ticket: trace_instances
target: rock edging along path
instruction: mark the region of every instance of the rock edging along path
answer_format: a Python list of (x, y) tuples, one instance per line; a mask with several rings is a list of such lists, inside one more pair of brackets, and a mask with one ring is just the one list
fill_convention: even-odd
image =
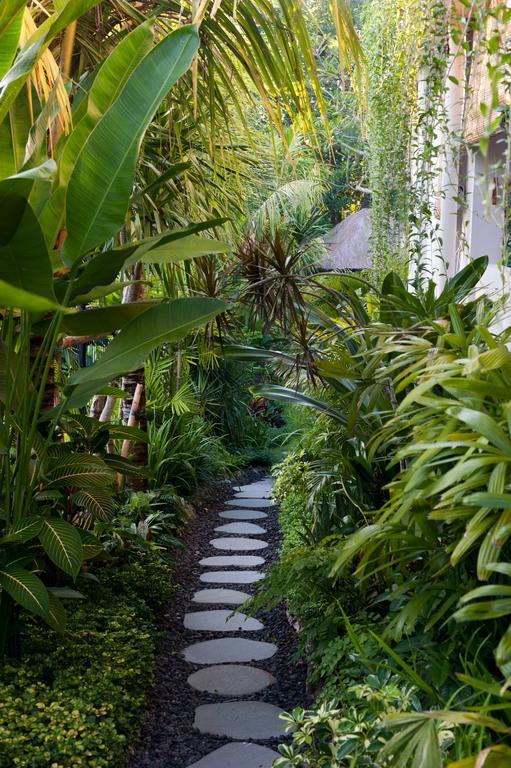
[[(209, 502), (189, 524), (185, 537), (186, 550), (179, 555), (172, 581), (180, 586), (166, 612), (155, 686), (139, 743), (131, 751), (127, 761), (127, 768), (271, 768), (278, 743), (283, 740), (284, 725), (278, 716), (281, 710), (308, 704), (305, 692), (306, 667), (293, 661), (296, 637), (281, 607), (256, 617), (247, 617), (243, 612), (243, 602), (257, 590), (265, 571), (277, 556), (279, 537), (277, 511), (271, 499), (271, 480), (257, 480), (239, 487), (225, 484), (221, 500)], [(231, 523), (249, 524), (248, 528), (224, 528)], [(258, 542), (256, 551), (246, 542)]]

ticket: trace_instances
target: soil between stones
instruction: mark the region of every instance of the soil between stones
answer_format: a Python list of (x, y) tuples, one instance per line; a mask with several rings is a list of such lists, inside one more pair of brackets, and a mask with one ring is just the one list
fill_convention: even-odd
[[(193, 610), (193, 593), (201, 588), (200, 573), (206, 570), (198, 564), (202, 558), (215, 554), (209, 543), (214, 537), (214, 529), (219, 523), (218, 513), (224, 508), (224, 501), (234, 496), (231, 483), (222, 483), (215, 496), (197, 507), (197, 516), (190, 521), (184, 536), (185, 549), (178, 552), (172, 579), (177, 588), (163, 618), (155, 687), (149, 697), (145, 721), (142, 725), (140, 739), (129, 751), (126, 761), (126, 768), (185, 768), (214, 750), (232, 741), (226, 738), (200, 734), (193, 727), (195, 709), (198, 705), (230, 700), (193, 689), (187, 684), (188, 675), (202, 667), (185, 662), (181, 652), (187, 645), (220, 637), (220, 633), (186, 630), (183, 625), (184, 614)], [(251, 638), (276, 643), (279, 651), (271, 658), (251, 665), (267, 671), (276, 678), (276, 683), (264, 690), (249, 696), (242, 696), (243, 700), (265, 701), (287, 710), (295, 706), (307, 706), (311, 703), (306, 691), (306, 664), (292, 660), (297, 644), (296, 633), (288, 622), (283, 606), (257, 616), (264, 624), (264, 630), (251, 634)], [(267, 533), (264, 538), (270, 545), (265, 551), (265, 569), (277, 558), (280, 535), (277, 516), (274, 509), (267, 509), (270, 514), (264, 522)], [(261, 474), (252, 471), (237, 482), (248, 483), (258, 479)], [(243, 590), (253, 595), (260, 585), (256, 584), (243, 585)], [(274, 749), (282, 739), (261, 742)], [(229, 633), (230, 637), (247, 637), (247, 633)]]

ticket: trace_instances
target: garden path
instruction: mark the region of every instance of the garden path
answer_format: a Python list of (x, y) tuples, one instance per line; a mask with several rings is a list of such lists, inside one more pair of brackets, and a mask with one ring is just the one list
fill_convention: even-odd
[[(277, 683), (275, 677), (253, 663), (273, 657), (278, 651), (277, 645), (252, 638), (264, 629), (263, 623), (235, 609), (250, 596), (239, 588), (264, 578), (264, 552), (267, 547), (265, 521), (276, 511), (271, 496), (272, 479), (265, 478), (239, 488), (234, 499), (225, 502), (225, 507), (219, 514), (219, 525), (214, 528), (215, 538), (209, 542), (213, 554), (199, 560), (203, 569), (188, 612), (184, 617), (184, 627), (189, 630), (219, 633), (217, 638), (196, 642), (183, 649), (184, 660), (201, 668), (191, 672), (186, 683), (196, 690), (218, 697), (217, 702), (200, 704), (196, 708), (193, 726), (199, 733), (224, 737), (231, 740), (187, 768), (270, 768), (278, 754), (263, 744), (254, 743), (276, 738), (284, 734), (279, 707), (264, 701), (253, 700), (253, 695)], [(231, 637), (232, 633), (250, 634), (251, 638)], [(208, 608), (199, 610), (198, 605)]]
[[(262, 482), (258, 469), (250, 469), (244, 477), (247, 487), (224, 481), (212, 486), (195, 500), (196, 514), (190, 518), (183, 535), (183, 548), (177, 552), (171, 579), (176, 588), (163, 615), (155, 678), (137, 743), (129, 751), (125, 768), (270, 768), (279, 744), (290, 738), (283, 736), (278, 711), (311, 704), (306, 689), (306, 663), (295, 658), (298, 639), (282, 605), (276, 605), (245, 622), (239, 615), (226, 622), (233, 612), (243, 613), (243, 601), (256, 593), (265, 572), (278, 559), (281, 535), (276, 507), (270, 498), (271, 481), (267, 478)], [(264, 532), (252, 528), (216, 530), (239, 522), (257, 526)], [(258, 540), (264, 545), (257, 549), (237, 549), (240, 537), (245, 548)], [(230, 549), (218, 548), (218, 539), (228, 540)]]

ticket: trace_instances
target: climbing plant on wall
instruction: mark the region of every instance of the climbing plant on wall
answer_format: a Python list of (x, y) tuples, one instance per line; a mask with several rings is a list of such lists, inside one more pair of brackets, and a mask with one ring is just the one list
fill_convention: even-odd
[(404, 244), (409, 228), (411, 128), (413, 114), (416, 104), (416, 83), (419, 63), (418, 44), (420, 38), (418, 0), (370, 0), (365, 10), (362, 37), (368, 66), (367, 123), (369, 184), (372, 194), (372, 247), (374, 271), (381, 278), (390, 267), (404, 274), (407, 264), (407, 253)]
[[(372, 195), (372, 248), (374, 277), (377, 283), (390, 268), (413, 278), (417, 291), (430, 276), (425, 252), (439, 258), (442, 254), (442, 236), (439, 220), (441, 202), (448, 192), (441, 180), (441, 169), (449, 166), (449, 157), (459, 169), (460, 154), (473, 147), (474, 141), (465, 132), (467, 117), (475, 108), (484, 124), (476, 141), (476, 148), (487, 158), (483, 188), (488, 199), (506, 216), (508, 209), (510, 170), (509, 101), (511, 61), (509, 27), (511, 11), (507, 2), (463, 0), (456, 6), (435, 0), (371, 0), (367, 7), (362, 37), (369, 70), (367, 127), (369, 184)], [(461, 125), (450, 125), (447, 106), (448, 92), (453, 83), (464, 92)], [(498, 164), (487, 156), (490, 138), (497, 135), (500, 144)], [(472, 74), (478, 67), (487, 86), (479, 93)], [(460, 195), (458, 203), (461, 211), (465, 202)], [(456, 61), (463, 63), (461, 76)]]

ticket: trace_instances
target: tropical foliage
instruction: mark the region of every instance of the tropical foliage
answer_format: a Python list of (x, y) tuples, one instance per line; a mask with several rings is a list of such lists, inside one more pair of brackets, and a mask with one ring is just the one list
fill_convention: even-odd
[[(411, 286), (407, 273), (410, 257), (443, 246), (435, 222), (438, 167), (461, 141), (443, 112), (449, 42), (471, 55), (478, 44), (487, 56), (491, 98), (482, 110), (489, 123), (479, 147), (492, 174), (489, 140), (506, 122), (510, 107), (498, 97), (509, 82), (509, 57), (502, 31), (510, 17), (502, 3), (467, 8), (467, 28), (450, 30), (444, 2), (374, 0), (348, 3), (276, 0), (177, 2), (105, 0), (3, 0), (0, 20), (0, 630), (2, 766), (121, 766), (128, 741), (134, 740), (151, 677), (136, 659), (154, 665), (157, 618), (170, 594), (169, 575), (195, 491), (251, 462), (277, 463), (275, 492), (281, 507), (282, 553), (254, 606), (284, 602), (301, 627), (299, 652), (307, 656), (316, 705), (285, 716), (293, 733), (275, 765), (495, 768), (509, 764), (511, 650), (510, 547), (511, 355), (502, 304), (480, 288), (488, 260), (477, 258), (439, 286), (419, 263)], [(366, 274), (326, 270), (326, 232), (370, 200), (372, 269)], [(492, 192), (507, 212), (509, 168)], [(417, 76), (426, 70), (421, 102), (417, 97)]]

